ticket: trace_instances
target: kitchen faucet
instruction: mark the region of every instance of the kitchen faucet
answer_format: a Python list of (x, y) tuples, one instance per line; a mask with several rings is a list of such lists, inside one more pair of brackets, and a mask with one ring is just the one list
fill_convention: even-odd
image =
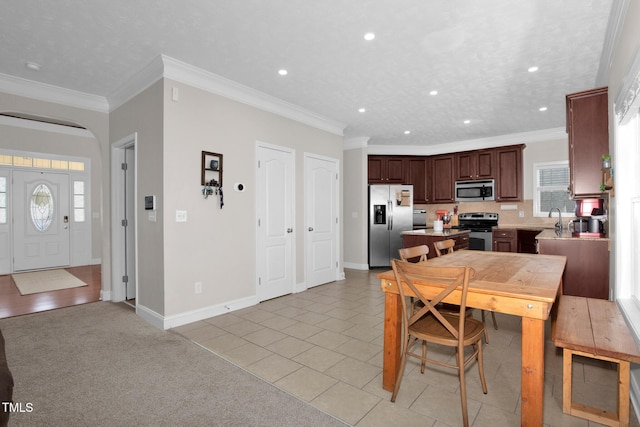
[(557, 210), (558, 212), (558, 221), (555, 225), (555, 228), (561, 230), (562, 230), (563, 224), (562, 226), (562, 221), (561, 212), (559, 208), (555, 207), (550, 209), (548, 217), (551, 218), (553, 210)]

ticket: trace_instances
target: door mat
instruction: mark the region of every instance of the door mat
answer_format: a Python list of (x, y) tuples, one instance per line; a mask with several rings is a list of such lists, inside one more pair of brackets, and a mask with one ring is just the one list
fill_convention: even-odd
[(49, 270), (12, 274), (12, 277), (21, 295), (25, 295), (85, 286), (89, 286), (70, 273), (63, 269), (57, 269), (55, 270)]

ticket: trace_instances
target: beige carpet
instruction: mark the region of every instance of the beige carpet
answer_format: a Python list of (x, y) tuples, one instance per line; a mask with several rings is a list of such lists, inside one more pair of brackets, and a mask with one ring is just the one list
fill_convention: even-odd
[(55, 270), (48, 270), (13, 274), (12, 277), (21, 294), (25, 295), (71, 288), (86, 286), (88, 285), (82, 281), (63, 269), (57, 269)]
[(233, 427), (345, 427), (344, 423), (228, 362), (174, 332), (157, 329), (135, 314), (134, 310), (124, 304), (97, 302), (35, 314), (0, 319), (0, 328), (5, 338), (7, 360), (15, 381), (14, 403), (31, 404), (32, 411), (15, 412), (10, 415), (9, 427), (59, 426), (72, 427), (118, 427), (122, 426), (153, 427), (175, 426), (194, 427), (228, 426)]

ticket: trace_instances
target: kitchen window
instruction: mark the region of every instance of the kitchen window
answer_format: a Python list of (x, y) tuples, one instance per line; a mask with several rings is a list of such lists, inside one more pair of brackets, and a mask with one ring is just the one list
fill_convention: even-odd
[(562, 213), (573, 215), (575, 211), (575, 201), (571, 200), (568, 192), (569, 182), (569, 168), (568, 161), (560, 161), (556, 162), (551, 162), (537, 163), (533, 164), (535, 189), (534, 194), (534, 216), (539, 217), (547, 217), (552, 208), (559, 208)]

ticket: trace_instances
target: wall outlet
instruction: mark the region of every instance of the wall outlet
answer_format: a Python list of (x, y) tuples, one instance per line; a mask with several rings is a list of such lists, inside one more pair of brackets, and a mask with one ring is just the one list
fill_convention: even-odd
[(201, 294), (202, 292), (202, 282), (195, 282), (194, 286), (196, 295), (197, 294)]
[(524, 211), (520, 210), (522, 211), (519, 211), (519, 216), (520, 218), (524, 218), (525, 216), (525, 215)]

